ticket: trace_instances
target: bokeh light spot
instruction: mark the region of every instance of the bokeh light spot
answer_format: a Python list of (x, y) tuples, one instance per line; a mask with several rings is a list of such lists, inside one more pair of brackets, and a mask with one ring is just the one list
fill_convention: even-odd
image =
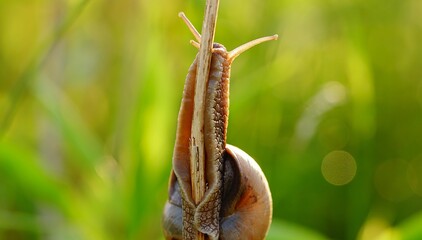
[(325, 100), (330, 104), (338, 104), (344, 102), (346, 99), (346, 88), (341, 83), (334, 81), (330, 82), (329, 82), (324, 85), (324, 88), (322, 93)]
[(321, 167), (322, 174), (326, 181), (331, 184), (339, 186), (344, 185), (352, 181), (356, 173), (357, 167), (356, 162), (352, 155), (347, 152), (343, 151), (332, 151), (324, 157)]

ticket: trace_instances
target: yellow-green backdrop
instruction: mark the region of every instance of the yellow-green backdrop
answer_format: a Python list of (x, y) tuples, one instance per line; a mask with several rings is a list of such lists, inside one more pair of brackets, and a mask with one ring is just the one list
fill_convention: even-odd
[[(162, 239), (160, 223), (162, 208), (167, 196), (167, 181), (170, 170), (177, 115), (186, 72), (198, 51), (188, 43), (193, 37), (176, 14), (183, 10), (197, 27), (201, 27), (205, 1), (181, 0), (118, 0), (1, 0), (0, 5), (0, 239)], [(232, 70), (228, 142), (243, 149), (256, 159), (266, 174), (272, 191), (274, 206), (273, 223), (267, 239), (422, 239), (422, 6), (421, 0), (279, 0), (275, 1), (241, 0), (221, 0), (215, 40), (232, 49), (245, 42), (266, 35), (279, 34), (279, 40), (260, 45), (245, 53), (234, 62)]]

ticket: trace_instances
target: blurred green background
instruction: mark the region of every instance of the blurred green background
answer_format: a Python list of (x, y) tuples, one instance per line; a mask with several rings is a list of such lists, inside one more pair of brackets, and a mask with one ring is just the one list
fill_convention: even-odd
[[(201, 27), (205, 1), (155, 1), (135, 0), (113, 1), (61, 0), (1, 0), (0, 5), (0, 239), (162, 239), (160, 223), (162, 208), (167, 196), (167, 181), (170, 171), (177, 116), (186, 73), (197, 51), (189, 42), (193, 37), (176, 14), (183, 10), (197, 27)], [(422, 0), (341, 0), (298, 0), (261, 1), (221, 0), (215, 40), (230, 49), (255, 38), (277, 33), (280, 37), (278, 41), (263, 44), (241, 55), (233, 64), (231, 83), (231, 100), (228, 142), (241, 148), (256, 159), (268, 178), (274, 201), (274, 216), (268, 239), (422, 239)]]

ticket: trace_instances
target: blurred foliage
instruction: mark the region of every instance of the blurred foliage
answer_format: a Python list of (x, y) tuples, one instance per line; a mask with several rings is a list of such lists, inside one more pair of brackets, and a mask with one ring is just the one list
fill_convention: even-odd
[[(193, 38), (176, 13), (183, 10), (196, 26), (201, 26), (205, 1), (174, 1), (2, 0), (0, 8), (0, 239), (162, 239), (160, 223), (162, 208), (167, 196), (167, 181), (170, 170), (177, 115), (187, 69), (195, 57), (196, 49), (187, 42)], [(215, 39), (230, 49), (257, 37), (279, 33), (279, 40), (261, 45), (245, 53), (234, 62), (232, 71), (230, 119), (227, 142), (240, 147), (256, 159), (266, 174), (272, 190), (274, 205), (274, 221), (267, 239), (422, 239), (422, 89), (422, 0), (365, 1), (301, 0), (259, 1), (221, 0)]]

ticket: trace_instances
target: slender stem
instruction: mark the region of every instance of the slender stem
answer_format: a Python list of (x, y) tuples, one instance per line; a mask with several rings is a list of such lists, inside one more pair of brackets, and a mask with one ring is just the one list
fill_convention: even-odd
[[(206, 2), (205, 15), (203, 24), (198, 58), (198, 62), (194, 102), (194, 108), (192, 124), (191, 139), (191, 167), (192, 195), (195, 202), (197, 205), (202, 199), (205, 192), (205, 165), (204, 134), (204, 117), (205, 99), (207, 82), (209, 73), (212, 54), (212, 48), (214, 40), (215, 29), (218, 11), (219, 0), (207, 0)], [(204, 235), (198, 231), (197, 234), (197, 239), (204, 239)]]

